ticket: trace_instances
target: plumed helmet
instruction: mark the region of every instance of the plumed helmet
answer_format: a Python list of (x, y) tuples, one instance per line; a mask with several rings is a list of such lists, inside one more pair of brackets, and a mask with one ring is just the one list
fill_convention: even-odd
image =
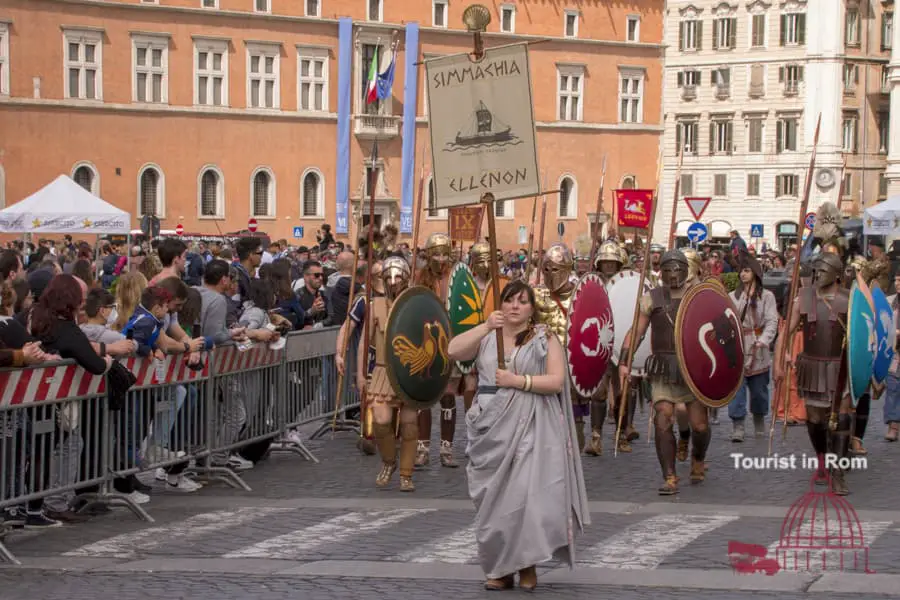
[(449, 250), (451, 243), (449, 235), (445, 233), (434, 233), (429, 235), (424, 246), (425, 250), (430, 250), (441, 247), (445, 247)]
[[(675, 249), (663, 253), (660, 260), (660, 266), (661, 266), (668, 262), (674, 261), (682, 264), (685, 269), (689, 269), (690, 265), (688, 259), (682, 251)], [(651, 250), (652, 252), (652, 245)]]
[(624, 264), (622, 249), (614, 241), (606, 241), (600, 247), (595, 262), (604, 261), (612, 261), (620, 264)]
[(572, 267), (574, 263), (574, 259), (572, 254), (568, 247), (563, 243), (559, 242), (551, 245), (545, 252), (545, 260), (561, 266)]
[(478, 242), (471, 247), (470, 253), (474, 256), (486, 255), (490, 256), (491, 251), (490, 246), (487, 242)]
[(813, 269), (825, 269), (830, 271), (836, 275), (840, 275), (843, 270), (843, 263), (841, 257), (837, 254), (833, 252), (821, 252), (813, 259)]
[(380, 274), (382, 279), (390, 277), (399, 276), (403, 279), (409, 280), (411, 272), (409, 263), (403, 258), (396, 256), (391, 256), (381, 262), (381, 270)]
[(653, 253), (659, 253), (661, 254), (666, 252), (666, 251), (665, 247), (660, 244), (656, 243), (654, 243), (650, 245), (650, 252)]

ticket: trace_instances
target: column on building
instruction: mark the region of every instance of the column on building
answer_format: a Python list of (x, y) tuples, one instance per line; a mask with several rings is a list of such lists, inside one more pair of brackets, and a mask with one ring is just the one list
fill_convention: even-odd
[(888, 198), (900, 194), (900, 27), (894, 26), (892, 33), (892, 49), (889, 67), (890, 103), (889, 136), (889, 144), (886, 174), (888, 181)]

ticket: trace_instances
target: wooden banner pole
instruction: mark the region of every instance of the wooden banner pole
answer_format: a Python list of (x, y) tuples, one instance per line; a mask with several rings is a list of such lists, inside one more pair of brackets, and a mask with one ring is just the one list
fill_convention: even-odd
[[(499, 267), (496, 257), (497, 252), (496, 235), (496, 227), (494, 209), (495, 196), (489, 192), (482, 195), (482, 201), (488, 214), (488, 236), (492, 260), (490, 262), (490, 272), (491, 280), (490, 284), (492, 288), (494, 303), (492, 310), (500, 310)], [(505, 369), (505, 356), (503, 338), (502, 332), (498, 332), (496, 336), (497, 354), (498, 369)]]
[(600, 214), (602, 210), (602, 200), (604, 192), (605, 179), (607, 164), (607, 156), (604, 154), (600, 184), (596, 205), (595, 220), (597, 227), (596, 233), (592, 237), (592, 245), (590, 254), (589, 271), (593, 271), (596, 253), (599, 247), (599, 241), (601, 225), (600, 220)]

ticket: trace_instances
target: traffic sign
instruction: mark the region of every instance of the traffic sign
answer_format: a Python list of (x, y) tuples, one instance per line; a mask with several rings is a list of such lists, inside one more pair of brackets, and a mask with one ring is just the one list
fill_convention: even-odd
[(696, 221), (700, 220), (707, 207), (712, 199), (708, 197), (704, 198), (698, 197), (686, 197), (685, 200), (691, 213), (694, 217)]
[(695, 222), (688, 227), (687, 234), (688, 238), (694, 243), (697, 243), (705, 241), (708, 235), (708, 229), (703, 223)]
[(302, 226), (295, 226), (293, 229), (293, 237), (296, 238), (303, 238), (304, 234), (304, 227)]
[(180, 223), (176, 225), (175, 230), (176, 235), (180, 236), (183, 234), (184, 230), (183, 226)]
[(764, 228), (763, 224), (752, 224), (750, 230), (750, 238), (760, 238), (764, 237)]
[(565, 227), (563, 222), (559, 222), (557, 228), (558, 235), (561, 237), (563, 236), (565, 231)]
[(257, 220), (254, 218), (250, 218), (248, 222), (248, 229), (251, 233), (255, 233), (257, 231), (258, 225)]
[(815, 227), (816, 221), (816, 214), (813, 212), (811, 212), (806, 214), (804, 221), (805, 227), (811, 230)]

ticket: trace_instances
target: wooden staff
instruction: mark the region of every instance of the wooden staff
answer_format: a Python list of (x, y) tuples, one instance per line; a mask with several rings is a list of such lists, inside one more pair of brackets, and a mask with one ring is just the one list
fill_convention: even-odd
[(530, 276), (533, 268), (533, 262), (532, 257), (534, 249), (534, 237), (535, 229), (537, 225), (536, 221), (537, 205), (538, 198), (536, 195), (533, 199), (532, 216), (531, 224), (528, 242), (528, 251), (526, 259), (526, 264), (525, 281), (527, 284), (530, 280)]
[(597, 199), (595, 217), (597, 228), (596, 234), (592, 236), (592, 245), (590, 254), (589, 271), (593, 271), (595, 258), (599, 245), (599, 241), (601, 224), (599, 218), (599, 216), (602, 210), (602, 200), (604, 193), (604, 188), (607, 163), (607, 156), (604, 155), (602, 166), (601, 180)]
[[(372, 331), (371, 324), (373, 315), (372, 306), (373, 286), (374, 242), (374, 213), (377, 176), (377, 171), (374, 167), (377, 157), (377, 137), (373, 144), (372, 159), (373, 168), (368, 182), (370, 190), (369, 209), (369, 220), (367, 242), (366, 304), (366, 316), (364, 322), (364, 355), (357, 360), (365, 360), (364, 367), (368, 380), (369, 352)], [(364, 428), (365, 414), (367, 401), (363, 400), (361, 404), (361, 433)], [(362, 215), (359, 222), (362, 223)]]
[[(801, 237), (798, 233), (797, 251), (794, 258), (791, 285), (786, 312), (786, 320), (782, 338), (776, 346), (777, 354), (775, 358), (777, 364), (783, 375), (782, 386), (782, 404), (785, 423), (784, 430), (786, 436), (790, 387), (788, 379), (788, 374), (784, 372), (784, 356), (786, 348), (789, 352), (793, 347), (785, 348), (784, 341), (791, 341), (793, 332), (789, 330), (793, 316), (795, 300), (799, 290), (799, 277), (801, 257)], [(822, 117), (821, 113), (819, 113), (814, 135), (812, 152), (806, 176), (804, 194), (800, 207), (798, 222), (798, 231), (802, 231), (808, 207), (816, 155)], [(768, 456), (772, 454), (776, 418), (777, 414), (777, 409), (771, 420), (768, 444)]]
[(538, 251), (540, 254), (538, 264), (538, 268), (535, 285), (540, 285), (542, 272), (542, 267), (544, 259), (543, 251), (544, 245), (544, 239), (546, 215), (546, 195), (544, 195), (542, 201), (541, 217), (540, 221), (539, 238)]
[(428, 140), (426, 139), (423, 148), (420, 172), (420, 179), (418, 189), (418, 196), (414, 213), (414, 230), (412, 250), (412, 260), (410, 282), (415, 282), (416, 271), (418, 262), (418, 243), (420, 231), (420, 224), (423, 214), (423, 204), (425, 173), (425, 161), (426, 151), (428, 147)]
[[(497, 251), (496, 242), (496, 229), (494, 209), (495, 196), (489, 192), (482, 195), (481, 199), (484, 204), (484, 209), (488, 214), (488, 233), (491, 256), (494, 259), (490, 261), (491, 272), (490, 272), (494, 306), (491, 310), (500, 310), (499, 267), (496, 258)], [(505, 369), (505, 355), (502, 331), (496, 335), (498, 369)]]
[[(662, 185), (663, 147), (661, 143), (658, 155), (657, 189), (652, 208), (650, 220), (648, 224), (648, 233), (647, 242), (644, 248), (644, 256), (641, 269), (637, 296), (635, 301), (627, 359), (625, 363), (629, 373), (622, 384), (619, 408), (617, 418), (617, 428), (614, 440), (615, 448), (613, 456), (617, 456), (618, 446), (618, 441), (620, 437), (630, 385), (630, 371), (636, 347), (637, 335), (637, 328), (640, 312), (640, 303), (650, 261), (650, 247), (659, 201), (659, 195)], [(676, 177), (673, 197), (677, 200), (680, 185), (680, 177)], [(681, 154), (679, 159), (678, 174), (681, 169)]]

